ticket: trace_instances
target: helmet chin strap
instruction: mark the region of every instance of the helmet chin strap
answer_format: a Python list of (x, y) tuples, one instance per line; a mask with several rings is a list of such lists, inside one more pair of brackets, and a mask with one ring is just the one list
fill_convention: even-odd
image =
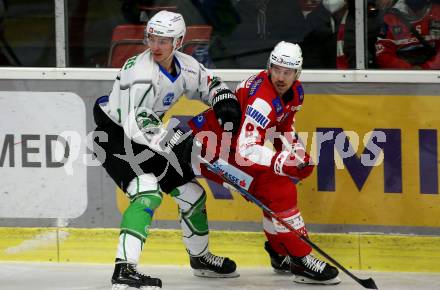
[(176, 50), (174, 48), (173, 50), (170, 54), (164, 61), (168, 61), (173, 57)]
[[(163, 61), (168, 61), (169, 59), (174, 57), (174, 55), (176, 52), (182, 45), (181, 44), (178, 48), (177, 45), (178, 40), (179, 42), (179, 38), (175, 37), (173, 40), (173, 51), (171, 51), (170, 55)], [(172, 61), (171, 62), (172, 64)]]
[[(169, 56), (164, 60), (164, 62), (168, 62), (171, 58), (172, 59), (175, 53), (178, 48), (177, 45), (178, 40), (176, 37), (173, 41), (173, 49)], [(171, 59), (171, 63), (172, 65), (172, 61)]]

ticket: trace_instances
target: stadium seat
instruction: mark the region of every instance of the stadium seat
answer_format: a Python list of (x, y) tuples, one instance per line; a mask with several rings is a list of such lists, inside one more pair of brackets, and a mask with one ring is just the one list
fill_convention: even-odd
[(181, 51), (187, 54), (192, 55), (194, 51), (198, 45), (209, 45), (210, 40), (213, 28), (209, 25), (192, 25), (187, 27), (187, 30), (183, 42), (182, 46)]
[[(124, 24), (116, 27), (113, 31), (108, 60), (108, 67), (115, 68), (120, 68), (128, 58), (144, 51), (148, 46), (143, 43), (145, 25)], [(182, 47), (180, 50), (190, 55), (194, 55), (195, 50), (202, 45), (207, 46), (209, 43), (212, 31), (212, 27), (208, 25), (192, 25), (187, 27), (187, 31), (183, 43)]]
[(108, 60), (108, 67), (115, 68), (120, 68), (125, 62), (128, 58), (144, 51), (148, 47), (143, 43), (144, 33), (144, 25), (138, 25), (126, 24), (117, 26), (113, 31)]

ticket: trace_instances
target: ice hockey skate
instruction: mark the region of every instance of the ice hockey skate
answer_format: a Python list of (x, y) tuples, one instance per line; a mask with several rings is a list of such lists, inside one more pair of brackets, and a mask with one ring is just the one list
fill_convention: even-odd
[(112, 284), (112, 290), (120, 290), (131, 289), (135, 288), (145, 290), (150, 290), (158, 289), (162, 288), (162, 283), (160, 279), (151, 277), (138, 272), (135, 265), (126, 262), (120, 259), (116, 259), (115, 269), (111, 280)]
[(332, 285), (339, 284), (341, 281), (338, 275), (339, 272), (337, 268), (318, 259), (311, 254), (303, 257), (290, 257), (290, 266), (291, 272), (295, 275), (294, 282), (308, 284), (315, 284)]
[(190, 256), (190, 264), (192, 269), (195, 276), (203, 277), (220, 278), (234, 278), (240, 276), (236, 271), (236, 266), (235, 262), (228, 258), (224, 257), (217, 256), (209, 252), (204, 255), (198, 257)]
[(279, 254), (271, 247), (269, 242), (267, 240), (265, 243), (265, 249), (268, 253), (270, 257), (271, 263), (272, 266), (275, 272), (279, 274), (291, 275), (292, 273), (290, 269), (290, 257), (288, 256), (284, 256)]

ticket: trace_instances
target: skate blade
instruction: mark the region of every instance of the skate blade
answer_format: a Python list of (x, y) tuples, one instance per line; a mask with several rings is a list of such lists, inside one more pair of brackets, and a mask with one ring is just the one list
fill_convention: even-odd
[(118, 284), (113, 284), (112, 286), (112, 290), (125, 290), (129, 288), (129, 286), (128, 285)]
[(132, 289), (149, 290), (157, 290), (162, 288), (155, 286), (142, 286), (139, 288), (131, 287), (127, 285), (121, 284), (113, 284), (112, 286), (112, 290), (127, 290)]
[(226, 274), (219, 273), (212, 271), (208, 270), (196, 269), (192, 269), (194, 275), (199, 277), (216, 278), (235, 278), (241, 276), (236, 271)]
[(296, 275), (293, 281), (297, 283), (304, 284), (311, 284), (330, 285), (335, 285), (340, 283), (341, 281), (342, 280), (338, 277), (333, 278), (328, 280), (321, 281), (297, 275)]

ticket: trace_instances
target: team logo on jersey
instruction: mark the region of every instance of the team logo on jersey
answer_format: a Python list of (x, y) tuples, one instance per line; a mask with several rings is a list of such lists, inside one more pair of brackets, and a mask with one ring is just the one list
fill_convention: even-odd
[(173, 92), (168, 93), (164, 98), (163, 101), (163, 105), (166, 106), (170, 106), (175, 96)]
[(200, 115), (194, 116), (192, 120), (196, 127), (200, 129), (205, 124), (206, 120), (206, 119), (203, 114), (198, 114)]
[(277, 96), (276, 98), (272, 100), (272, 104), (275, 109), (276, 115), (279, 116), (283, 111), (283, 107), (281, 103), (281, 99)]
[(380, 44), (376, 44), (375, 46), (376, 50), (376, 54), (378, 55), (384, 51), (384, 47), (383, 45), (379, 43)]
[(246, 79), (245, 86), (243, 87), (248, 88), (249, 88), (255, 79), (256, 77), (256, 75), (252, 75), (247, 81)]
[(269, 120), (265, 115), (255, 108), (249, 105), (248, 104), (246, 111), (246, 115), (250, 117), (252, 119), (263, 128), (265, 129), (269, 122)]
[(248, 190), (253, 180), (253, 177), (234, 166), (221, 159), (216, 160), (212, 165), (223, 174), (227, 176), (227, 178), (234, 182), (237, 185), (245, 189), (246, 190)]
[(251, 97), (255, 95), (258, 89), (263, 81), (264, 80), (260, 77), (256, 78), (252, 83), (250, 87), (249, 94), (250, 98)]

